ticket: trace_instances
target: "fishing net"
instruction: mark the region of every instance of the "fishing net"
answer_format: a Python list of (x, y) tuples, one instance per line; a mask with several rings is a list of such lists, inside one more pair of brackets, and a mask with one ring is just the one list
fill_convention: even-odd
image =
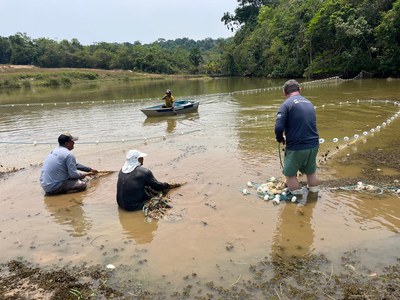
[(146, 218), (157, 219), (162, 219), (168, 209), (172, 208), (172, 205), (170, 204), (171, 200), (169, 197), (163, 195), (161, 191), (159, 193), (155, 195), (150, 199), (147, 201), (143, 207), (143, 211)]
[[(272, 177), (261, 183), (249, 181), (246, 188), (240, 190), (243, 195), (248, 195), (255, 194), (258, 198), (262, 199), (266, 202), (271, 202), (275, 205), (278, 205), (282, 202), (289, 202), (296, 203), (303, 205), (307, 202), (309, 191), (305, 183), (301, 189), (303, 191), (301, 196), (292, 194), (288, 189), (286, 184), (285, 179)], [(340, 181), (332, 181), (322, 182), (318, 188), (325, 188), (331, 191), (360, 192), (378, 195), (389, 194), (394, 195), (400, 198), (400, 185), (398, 180), (394, 180), (392, 185), (379, 186), (372, 184), (367, 184), (359, 181), (355, 184), (346, 184), (338, 187)]]
[(247, 195), (255, 193), (257, 196), (265, 201), (269, 201), (272, 200), (272, 203), (276, 205), (283, 201), (297, 202), (297, 197), (288, 191), (286, 183), (284, 179), (280, 178), (270, 177), (266, 182), (262, 183), (258, 183), (249, 181), (247, 184), (247, 188), (241, 190), (242, 194)]
[(169, 183), (169, 189), (165, 191), (157, 191), (149, 187), (145, 187), (145, 191), (150, 199), (146, 202), (142, 209), (144, 213), (146, 218), (154, 219), (158, 220), (164, 217), (168, 210), (172, 208), (172, 205), (170, 204), (171, 200), (167, 194), (169, 190), (182, 186), (185, 183)]
[(377, 194), (391, 193), (400, 197), (400, 186), (397, 181), (397, 186), (393, 185), (394, 186), (378, 186), (371, 184), (366, 184), (360, 181), (357, 184), (338, 187), (332, 187), (328, 188), (329, 190), (336, 191), (340, 191), (361, 192), (365, 192)]

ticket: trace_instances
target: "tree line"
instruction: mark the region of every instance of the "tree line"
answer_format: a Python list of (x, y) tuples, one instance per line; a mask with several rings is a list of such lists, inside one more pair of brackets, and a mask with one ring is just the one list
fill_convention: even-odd
[(344, 77), (351, 77), (363, 70), (380, 77), (398, 77), (400, 72), (400, 0), (237, 0), (238, 6), (233, 13), (225, 13), (220, 20), (235, 33), (231, 39), (208, 39), (197, 41), (186, 38), (171, 40), (160, 39), (152, 43), (143, 45), (139, 42), (131, 43), (112, 43), (102, 42), (91, 45), (82, 45), (77, 39), (57, 41), (46, 38), (32, 39), (23, 32), (7, 37), (0, 37), (0, 64), (31, 64), (44, 68), (56, 68), (61, 67), (78, 68), (120, 69), (153, 73), (176, 74), (194, 74), (198, 73), (219, 75), (242, 76), (261, 76), (277, 78), (300, 77), (317, 78), (338, 75)]
[(398, 77), (400, 73), (400, 0), (237, 0), (239, 4), (234, 14), (225, 13), (222, 20), (230, 28), (237, 31), (234, 37), (226, 48), (225, 57), (225, 66), (231, 75), (243, 75), (281, 77), (303, 77), (316, 78), (337, 75), (345, 77), (351, 77), (363, 70), (382, 77), (392, 76)]
[(208, 73), (203, 58), (211, 49), (215, 49), (219, 43), (224, 43), (224, 39), (215, 40), (211, 39), (196, 41), (186, 38), (169, 41), (162, 39), (150, 44), (143, 45), (139, 42), (131, 43), (112, 43), (102, 42), (91, 45), (82, 45), (77, 39), (57, 41), (46, 38), (31, 39), (26, 33), (18, 33), (8, 37), (0, 37), (0, 64), (29, 65), (45, 68), (92, 68), (109, 70), (118, 69), (167, 74), (186, 73), (193, 73), (200, 72), (200, 64), (202, 64), (201, 72)]

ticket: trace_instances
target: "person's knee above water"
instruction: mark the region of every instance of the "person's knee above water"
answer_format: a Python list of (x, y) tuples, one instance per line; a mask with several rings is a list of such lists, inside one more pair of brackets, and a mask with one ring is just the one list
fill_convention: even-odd
[(173, 98), (172, 93), (170, 89), (167, 89), (164, 96), (163, 96), (162, 100), (166, 101), (165, 102), (164, 107), (173, 107), (174, 103), (174, 96)]
[[(86, 189), (87, 185), (81, 179), (85, 178), (88, 174), (97, 173), (97, 170), (91, 168), (78, 163), (73, 153), (71, 152), (74, 148), (75, 141), (77, 141), (79, 137), (74, 137), (68, 133), (64, 133), (59, 136), (58, 139), (59, 146), (54, 149), (47, 157), (41, 171), (40, 182), (43, 189), (47, 194), (57, 194), (82, 191)], [(88, 173), (81, 173), (77, 170), (82, 171)]]
[(117, 184), (117, 192), (116, 199), (119, 207), (127, 211), (141, 210), (146, 202), (150, 198), (146, 192), (146, 188), (149, 187), (157, 191), (164, 191), (171, 186), (165, 182), (160, 182), (156, 179), (151, 171), (143, 166), (144, 158), (148, 155), (138, 150), (129, 150), (126, 156), (126, 161), (119, 173)]
[(316, 174), (316, 156), (318, 152), (319, 142), (319, 137), (317, 129), (315, 108), (311, 102), (300, 94), (300, 86), (298, 82), (294, 80), (289, 80), (284, 85), (283, 90), (286, 99), (278, 110), (275, 125), (275, 130), (276, 140), (280, 143), (286, 144), (285, 158), (284, 163), (283, 173), (286, 177), (288, 189), (296, 194), (301, 194), (301, 188), (297, 179), (297, 172), (299, 171), (307, 175), (308, 186), (315, 191), (317, 190), (318, 182)]

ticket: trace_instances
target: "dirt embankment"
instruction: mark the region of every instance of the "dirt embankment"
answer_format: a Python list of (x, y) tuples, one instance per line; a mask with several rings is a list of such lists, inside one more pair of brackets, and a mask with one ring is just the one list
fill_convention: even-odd
[(229, 286), (219, 286), (212, 281), (206, 282), (199, 281), (196, 274), (189, 274), (181, 279), (187, 285), (181, 290), (167, 291), (163, 290), (153, 291), (143, 289), (139, 282), (131, 279), (126, 282), (114, 279), (114, 272), (100, 266), (89, 267), (59, 268), (55, 267), (50, 270), (45, 270), (22, 261), (11, 261), (0, 266), (0, 297), (5, 300), (24, 299), (50, 299), (54, 300), (77, 299), (389, 299), (400, 299), (400, 264), (384, 268), (378, 273), (361, 267), (353, 253), (343, 253), (341, 271), (334, 273), (332, 264), (322, 255), (315, 255), (301, 258), (297, 257), (285, 258), (279, 256), (261, 260), (258, 264), (249, 266), (250, 280), (243, 280), (240, 275), (237, 280)]

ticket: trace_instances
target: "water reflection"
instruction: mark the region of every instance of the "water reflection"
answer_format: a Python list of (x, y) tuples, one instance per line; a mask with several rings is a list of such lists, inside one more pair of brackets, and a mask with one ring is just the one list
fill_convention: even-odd
[(169, 133), (173, 133), (176, 127), (176, 119), (167, 119), (167, 125), (166, 132)]
[(154, 234), (158, 227), (157, 220), (152, 220), (151, 222), (147, 222), (142, 212), (140, 211), (128, 212), (118, 208), (119, 218), (121, 225), (123, 229), (123, 233), (130, 239), (134, 239), (137, 244), (145, 244), (150, 243), (153, 239)]
[(276, 257), (289, 258), (293, 256), (303, 257), (312, 252), (312, 246), (314, 238), (314, 229), (311, 223), (313, 211), (316, 205), (318, 197), (318, 193), (313, 193), (309, 192), (307, 199), (307, 203), (305, 206), (299, 207), (295, 204), (290, 203), (286, 203), (281, 213), (280, 217), (273, 240), (272, 251), (272, 257)]
[(165, 118), (161, 118), (155, 117), (157, 118), (146, 118), (143, 123), (144, 126), (153, 126), (162, 127), (166, 126), (166, 130), (165, 128), (166, 133), (172, 134), (175, 130), (176, 129), (177, 121), (175, 117)]
[(181, 127), (190, 127), (198, 125), (193, 123), (199, 119), (199, 113), (194, 113), (192, 114), (183, 115), (179, 116), (159, 117), (154, 117), (146, 118), (143, 123), (143, 127), (152, 127), (158, 129), (165, 128), (165, 133), (170, 134), (176, 133), (178, 124)]
[(54, 219), (56, 223), (66, 226), (66, 230), (70, 236), (75, 237), (81, 237), (86, 235), (88, 230), (92, 227), (92, 220), (85, 216), (85, 213), (83, 209), (83, 197), (86, 193), (77, 193), (73, 194), (59, 195), (54, 196), (44, 195), (44, 201), (46, 208)]

